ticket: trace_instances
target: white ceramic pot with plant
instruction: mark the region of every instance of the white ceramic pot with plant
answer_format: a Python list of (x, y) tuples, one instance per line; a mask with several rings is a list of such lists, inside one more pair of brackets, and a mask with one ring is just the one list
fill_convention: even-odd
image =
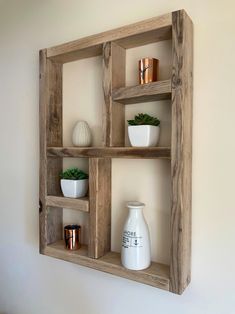
[(160, 133), (160, 120), (156, 117), (151, 116), (147, 114), (139, 113), (139, 114), (135, 116), (134, 120), (128, 120), (128, 134), (131, 145), (135, 147), (148, 147), (155, 146), (158, 144)]
[(88, 187), (88, 174), (77, 168), (70, 168), (63, 172), (60, 177), (61, 177), (60, 184), (61, 182), (61, 189), (65, 197), (76, 198), (84, 197), (87, 193)]

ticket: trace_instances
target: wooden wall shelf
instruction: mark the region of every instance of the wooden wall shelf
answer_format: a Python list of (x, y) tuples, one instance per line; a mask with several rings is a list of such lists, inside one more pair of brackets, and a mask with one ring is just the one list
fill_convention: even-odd
[(47, 147), (47, 157), (75, 157), (79, 158), (86, 157), (95, 157), (100, 158), (98, 157), (115, 158), (144, 158), (148, 159), (161, 158), (170, 159), (171, 152), (169, 147), (150, 147), (146, 148), (130, 147), (87, 147), (83, 148), (79, 147)]
[(87, 197), (77, 199), (69, 198), (61, 196), (53, 196), (50, 195), (46, 196), (46, 206), (49, 207), (55, 207), (72, 209), (85, 212), (89, 212), (89, 198)]
[(112, 98), (113, 96), (113, 101), (124, 104), (130, 104), (146, 102), (156, 101), (160, 100), (171, 99), (171, 83), (170, 79), (165, 81), (161, 81), (140, 85), (128, 87), (122, 87), (117, 89), (113, 91)]
[[(180, 10), (158, 17), (46, 49), (40, 50), (40, 198), (39, 202), (40, 230), (40, 253), (113, 274), (176, 293), (181, 294), (190, 282), (191, 246), (191, 179), (192, 157), (192, 95), (193, 73), (193, 28), (192, 21), (184, 10)], [(112, 158), (161, 158), (168, 159), (171, 170), (171, 216), (170, 220), (171, 232), (170, 236), (171, 242), (170, 265), (164, 265), (153, 262), (150, 268), (142, 271), (131, 271), (124, 268), (120, 261), (120, 254), (110, 251), (111, 241), (111, 166)], [(76, 147), (63, 147), (62, 108), (62, 69), (63, 63), (100, 55), (103, 59), (103, 89), (104, 93), (103, 116), (103, 147), (80, 148)], [(125, 147), (125, 133), (124, 110), (125, 105), (135, 103), (169, 99), (171, 111), (171, 147), (157, 147), (143, 148)], [(125, 82), (126, 62), (126, 49), (169, 39), (172, 39), (172, 71), (170, 80), (155, 82), (150, 84), (127, 87)], [(81, 199), (70, 199), (62, 197), (59, 182), (59, 175), (62, 170), (63, 157), (81, 157), (89, 159), (89, 197)], [(88, 245), (75, 252), (65, 251), (62, 239), (63, 207), (85, 212), (89, 219)]]

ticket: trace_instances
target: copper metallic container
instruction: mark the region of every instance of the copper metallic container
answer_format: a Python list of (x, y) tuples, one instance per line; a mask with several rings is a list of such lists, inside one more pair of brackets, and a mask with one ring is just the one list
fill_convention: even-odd
[(64, 232), (65, 248), (69, 250), (76, 250), (80, 248), (81, 247), (80, 240), (81, 227), (78, 225), (68, 225), (64, 227)]
[(139, 60), (139, 82), (140, 84), (144, 84), (157, 81), (158, 79), (159, 64), (159, 60), (154, 58), (141, 58), (143, 59)]

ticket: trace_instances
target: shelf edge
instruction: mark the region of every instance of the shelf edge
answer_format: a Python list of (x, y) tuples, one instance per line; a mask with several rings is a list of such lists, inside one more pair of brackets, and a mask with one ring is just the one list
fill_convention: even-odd
[(127, 87), (122, 87), (114, 90), (112, 94), (112, 97), (113, 101), (124, 104), (132, 104), (137, 103), (154, 101), (171, 99), (171, 80), (166, 80), (164, 81), (159, 81), (146, 84), (141, 84), (133, 86)]
[[(107, 254), (103, 257), (98, 259), (93, 259), (86, 256), (83, 250), (80, 255), (78, 251), (73, 251), (69, 252), (64, 249), (62, 242), (46, 246), (44, 253), (45, 255), (87, 267), (100, 271), (101, 271), (135, 281), (165, 290), (169, 291), (169, 266), (153, 262), (151, 267), (149, 269), (138, 271), (129, 270), (124, 268), (117, 260), (120, 260), (120, 254), (118, 253), (111, 252)], [(159, 269), (159, 273), (157, 274), (152, 271)]]
[(50, 196), (46, 196), (46, 206), (51, 207), (55, 207), (66, 208), (81, 211), (85, 212), (89, 212), (89, 201), (87, 197), (83, 198), (79, 198), (75, 199), (71, 198), (67, 198), (62, 196), (54, 196), (48, 195)]
[(74, 157), (79, 158), (77, 157), (92, 158), (131, 158), (135, 159), (136, 158), (153, 159), (157, 158), (170, 159), (171, 157), (171, 151), (170, 147), (150, 147), (146, 148), (142, 147), (139, 148), (135, 147), (47, 147), (47, 157)]

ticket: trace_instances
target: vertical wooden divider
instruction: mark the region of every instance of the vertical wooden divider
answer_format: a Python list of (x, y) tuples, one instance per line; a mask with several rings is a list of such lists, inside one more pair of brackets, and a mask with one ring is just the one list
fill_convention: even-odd
[(118, 45), (112, 42), (108, 42), (103, 44), (103, 84), (104, 98), (103, 121), (103, 145), (108, 147), (113, 146), (118, 146), (120, 147), (125, 146), (125, 113), (123, 104), (112, 101), (112, 90), (116, 88), (123, 87), (125, 86), (126, 53), (125, 49)]
[(39, 195), (40, 235), (40, 252), (43, 253), (46, 245), (54, 242), (62, 238), (62, 208), (46, 208), (46, 195), (60, 195), (59, 179), (58, 175), (62, 169), (62, 158), (47, 158), (46, 146), (62, 146), (62, 64), (56, 63), (48, 59), (46, 55), (47, 51), (45, 49), (40, 51), (40, 98), (39, 102), (40, 128), (40, 191)]
[(94, 258), (98, 258), (102, 256), (110, 250), (111, 234), (111, 158), (89, 158), (89, 199), (90, 203), (89, 224), (89, 239), (88, 256)]
[(175, 293), (181, 294), (190, 282), (191, 256), (191, 195), (192, 159), (192, 105), (193, 49), (193, 27), (190, 19), (184, 10), (180, 10), (172, 13), (172, 41), (173, 57), (172, 80), (172, 133), (171, 156), (172, 195), (171, 222), (171, 251), (170, 274), (170, 290)]
[[(90, 205), (89, 228), (89, 239), (88, 256), (94, 258), (99, 258), (109, 251), (111, 246), (111, 179), (112, 175), (111, 162), (111, 158), (89, 158), (89, 197)], [(112, 92), (113, 88), (117, 88), (125, 85), (125, 49), (114, 43), (108, 42), (103, 45), (103, 89), (104, 95), (103, 118), (103, 146), (124, 146), (125, 134), (124, 113), (124, 105), (112, 102)]]

